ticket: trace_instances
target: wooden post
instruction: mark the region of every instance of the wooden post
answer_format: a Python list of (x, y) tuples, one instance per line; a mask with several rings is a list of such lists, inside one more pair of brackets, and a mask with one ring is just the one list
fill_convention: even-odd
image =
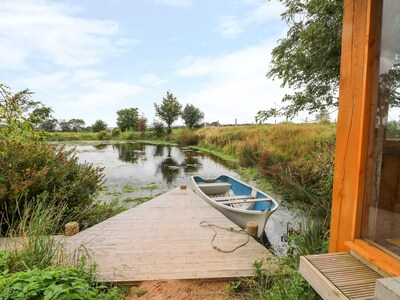
[(246, 228), (247, 232), (253, 236), (256, 236), (257, 238), (258, 230), (258, 226), (256, 222), (253, 222), (251, 221), (246, 224)]
[(183, 190), (187, 189), (187, 185), (184, 185), (184, 184), (180, 186), (180, 189)]
[(79, 226), (78, 222), (70, 222), (65, 225), (65, 235), (68, 236), (72, 236), (78, 233), (79, 231)]

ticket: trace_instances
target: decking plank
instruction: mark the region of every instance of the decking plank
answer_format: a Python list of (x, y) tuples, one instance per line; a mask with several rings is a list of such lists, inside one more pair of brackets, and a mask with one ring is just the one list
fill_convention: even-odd
[(313, 255), (301, 257), (300, 272), (303, 276), (320, 295), (324, 299), (374, 299), (375, 281), (383, 277), (349, 253), (331, 253), (333, 254)]
[[(203, 227), (199, 225), (203, 221), (226, 228), (232, 228), (236, 231), (238, 227), (206, 203), (199, 197), (189, 190), (175, 189), (154, 199), (102, 222), (68, 239), (71, 246), (84, 244), (87, 252), (97, 264), (98, 280), (108, 282), (139, 282), (145, 280), (168, 279), (213, 279), (245, 277), (253, 275), (252, 265), (256, 259), (264, 259), (274, 257), (271, 253), (251, 237), (247, 244), (231, 253), (223, 253), (212, 248), (211, 241), (215, 232), (209, 227)], [(217, 235), (214, 241), (215, 245), (222, 249), (230, 250), (246, 242), (248, 238), (245, 234), (215, 228)]]

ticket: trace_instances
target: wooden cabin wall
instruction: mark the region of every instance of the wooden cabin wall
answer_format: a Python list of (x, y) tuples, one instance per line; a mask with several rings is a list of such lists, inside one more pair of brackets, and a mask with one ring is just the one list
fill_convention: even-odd
[(370, 119), (371, 121), (371, 102), (373, 90), (373, 75), (376, 51), (375, 52), (376, 15), (375, 17), (377, 0), (345, 0), (342, 39), (342, 48), (339, 95), (339, 108), (337, 130), (333, 196), (329, 252), (349, 251), (349, 248), (345, 245), (345, 241), (352, 241), (360, 236), (366, 166)]

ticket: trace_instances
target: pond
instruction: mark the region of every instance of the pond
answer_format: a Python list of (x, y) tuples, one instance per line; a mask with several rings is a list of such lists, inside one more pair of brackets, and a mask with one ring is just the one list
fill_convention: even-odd
[[(105, 188), (99, 195), (100, 200), (108, 203), (116, 201), (128, 208), (133, 207), (181, 185), (186, 183), (191, 189), (190, 176), (195, 175), (210, 178), (225, 174), (240, 179), (240, 175), (234, 171), (234, 165), (210, 154), (186, 148), (182, 148), (175, 146), (143, 143), (121, 142), (117, 143), (109, 142), (105, 143), (91, 142), (89, 143), (67, 143), (67, 148), (75, 148), (75, 152), (80, 161), (91, 163), (96, 166), (104, 167), (105, 181)], [(283, 254), (288, 246), (280, 238), (286, 234), (288, 221), (292, 225), (300, 218), (282, 205), (270, 218), (266, 227), (267, 236), (273, 251), (278, 254)]]

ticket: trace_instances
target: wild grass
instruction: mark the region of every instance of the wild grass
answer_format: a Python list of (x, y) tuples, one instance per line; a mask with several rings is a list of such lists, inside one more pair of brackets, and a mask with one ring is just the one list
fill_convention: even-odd
[(29, 202), (25, 202), (23, 210), (15, 212), (13, 215), (19, 215), (16, 222), (13, 220), (5, 220), (9, 223), (8, 230), (5, 235), (8, 247), (6, 248), (8, 252), (7, 258), (4, 262), (4, 267), (11, 272), (16, 272), (36, 268), (42, 269), (54, 265), (60, 265), (65, 264), (62, 243), (53, 236), (62, 220), (66, 205), (57, 205), (53, 202), (50, 202), (45, 199), (47, 195), (43, 195)]
[[(9, 224), (7, 232), (0, 242), (3, 249), (0, 253), (0, 299), (103, 299), (124, 300), (121, 290), (98, 284), (95, 280), (96, 265), (91, 262), (84, 245), (70, 245), (65, 243), (65, 239), (60, 236), (53, 236), (62, 220), (66, 206), (50, 202), (43, 195), (24, 204), (23, 210), (14, 213), (13, 215), (21, 214), (14, 220), (6, 220)], [(78, 247), (73, 251), (72, 247)]]

